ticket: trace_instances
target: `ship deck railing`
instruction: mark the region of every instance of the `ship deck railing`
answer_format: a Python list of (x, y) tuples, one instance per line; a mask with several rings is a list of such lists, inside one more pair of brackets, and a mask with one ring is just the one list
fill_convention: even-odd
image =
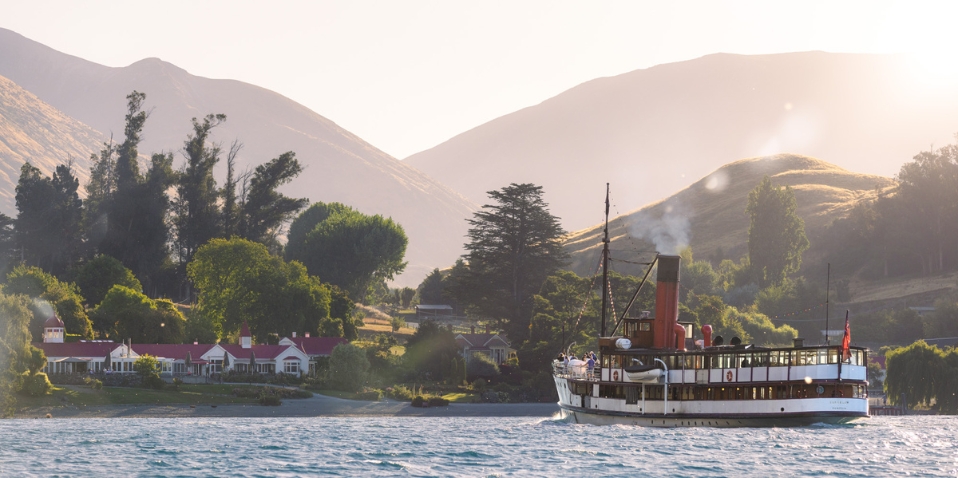
[(556, 377), (580, 380), (599, 382), (599, 377), (601, 377), (601, 367), (596, 367), (591, 370), (584, 366), (571, 367), (562, 362), (554, 361), (553, 364), (553, 373)]

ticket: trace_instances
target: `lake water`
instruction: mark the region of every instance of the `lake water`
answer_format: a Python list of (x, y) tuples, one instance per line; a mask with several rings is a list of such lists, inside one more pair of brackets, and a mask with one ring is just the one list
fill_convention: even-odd
[(725, 429), (707, 428), (657, 429), (622, 426), (603, 427), (571, 424), (551, 419), (510, 418), (335, 417), (331, 418), (77, 419), (0, 420), (0, 476), (319, 476), (508, 476), (590, 477), (595, 476), (822, 476), (958, 476), (958, 417), (877, 417), (842, 426), (816, 426), (786, 429)]

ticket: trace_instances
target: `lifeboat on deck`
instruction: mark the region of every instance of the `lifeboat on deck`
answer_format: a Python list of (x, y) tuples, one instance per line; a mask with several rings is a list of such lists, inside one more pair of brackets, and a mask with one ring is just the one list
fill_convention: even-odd
[(645, 365), (637, 364), (635, 365), (624, 367), (625, 376), (630, 382), (639, 383), (657, 383), (664, 372), (658, 365)]

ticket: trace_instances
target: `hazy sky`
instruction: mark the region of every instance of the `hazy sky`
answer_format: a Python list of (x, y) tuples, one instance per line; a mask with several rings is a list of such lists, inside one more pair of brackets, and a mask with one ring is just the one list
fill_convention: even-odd
[(815, 50), (834, 52), (921, 52), (929, 69), (958, 69), (958, 2), (835, 1), (647, 2), (482, 1), (478, 2), (426, 1), (159, 1), (33, 1), (2, 2), (0, 25), (60, 51), (110, 66), (125, 66), (143, 58), (158, 57), (203, 77), (236, 79), (271, 89), (303, 104), (399, 159), (437, 144), (492, 119), (539, 102), (587, 80), (719, 52), (751, 54)]

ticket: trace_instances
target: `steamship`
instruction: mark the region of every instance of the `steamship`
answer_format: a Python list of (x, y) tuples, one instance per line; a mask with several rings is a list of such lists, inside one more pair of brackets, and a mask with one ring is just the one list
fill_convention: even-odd
[[(700, 339), (694, 335), (693, 324), (678, 322), (680, 260), (678, 256), (657, 255), (650, 265), (646, 277), (657, 262), (655, 313), (643, 312), (636, 318), (628, 317), (629, 304), (610, 334), (606, 335), (606, 308), (608, 285), (603, 287), (602, 325), (598, 345), (598, 361), (591, 370), (584, 360), (553, 361), (553, 375), (562, 415), (571, 421), (589, 424), (622, 424), (659, 427), (726, 427), (805, 426), (817, 423), (838, 424), (868, 416), (866, 388), (866, 349), (851, 346), (847, 318), (844, 338), (840, 345), (805, 345), (802, 339), (795, 339), (792, 347), (762, 347), (732, 338), (728, 344), (707, 325), (701, 326)], [(607, 198), (603, 269), (608, 269), (608, 202)]]

